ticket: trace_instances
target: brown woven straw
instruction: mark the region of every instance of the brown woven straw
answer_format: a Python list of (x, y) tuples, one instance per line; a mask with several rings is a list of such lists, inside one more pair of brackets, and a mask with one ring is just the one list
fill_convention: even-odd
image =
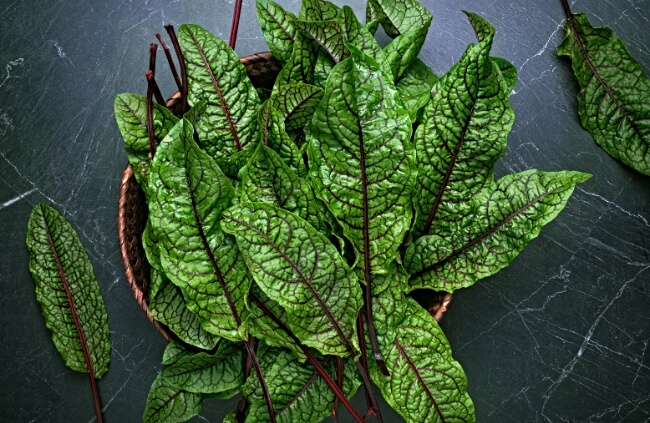
[[(131, 287), (136, 300), (150, 321), (166, 339), (171, 340), (173, 336), (167, 327), (154, 320), (149, 311), (148, 304), (150, 281), (150, 266), (146, 258), (142, 242), (142, 236), (146, 223), (148, 213), (144, 193), (136, 181), (131, 167), (127, 166), (122, 175), (120, 194), (118, 205), (118, 232), (121, 254), (127, 279)], [(281, 64), (268, 52), (262, 52), (243, 57), (239, 60), (244, 64), (255, 87), (271, 89), (281, 68)], [(439, 322), (451, 299), (451, 294), (436, 293), (418, 299)], [(167, 100), (166, 106), (173, 112), (180, 102), (180, 95), (176, 93)]]

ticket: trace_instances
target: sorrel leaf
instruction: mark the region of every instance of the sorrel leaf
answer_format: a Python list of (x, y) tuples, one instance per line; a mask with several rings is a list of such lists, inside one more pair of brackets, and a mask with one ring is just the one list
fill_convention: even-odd
[(300, 174), (305, 174), (304, 165), (301, 152), (293, 140), (286, 132), (283, 116), (271, 106), (270, 100), (267, 100), (260, 109), (258, 117), (260, 143), (269, 147), (277, 153), (287, 165)]
[(192, 126), (182, 119), (170, 132), (160, 145), (153, 162), (150, 183), (154, 198), (149, 202), (151, 227), (158, 240), (162, 267), (169, 279), (181, 289), (189, 309), (200, 317), (205, 330), (230, 339), (239, 340), (246, 339), (246, 299), (251, 281), (241, 256), (233, 240), (222, 232), (219, 226), (220, 213), (228, 207), (234, 196), (234, 190), (229, 179), (224, 175), (211, 157), (194, 143)]
[(195, 416), (199, 415), (202, 410), (203, 395), (180, 390), (171, 386), (161, 373), (157, 377), (154, 381), (150, 389), (147, 399), (142, 421), (146, 423), (177, 423), (184, 422)]
[(243, 149), (254, 140), (257, 123), (256, 114), (260, 99), (236, 53), (223, 41), (197, 25), (181, 25), (178, 36), (186, 62), (189, 86), (188, 99), (191, 105), (201, 100), (206, 100), (206, 111), (195, 124), (201, 145), (212, 157), (229, 156)]
[(416, 0), (403, 0), (399, 1), (387, 0), (369, 0), (367, 4), (367, 22), (370, 23), (370, 28), (373, 33), (377, 26), (376, 23), (380, 23), (389, 37), (395, 38), (417, 28), (426, 28), (421, 36), (423, 42), (426, 35), (432, 19), (431, 13)]
[(356, 318), (362, 302), (357, 278), (327, 238), (298, 216), (267, 203), (242, 203), (225, 211), (221, 223), (223, 230), (236, 236), (238, 245), (256, 282), (268, 297), (281, 305), (286, 311), (288, 325), (303, 344), (314, 348), (324, 354), (343, 356), (356, 355), (358, 348), (356, 336)]
[(108, 369), (111, 348), (109, 330), (105, 305), (90, 261), (76, 231), (72, 227), (55, 209), (44, 204), (37, 204), (32, 211), (28, 224), (26, 241), (29, 254), (29, 269), (36, 286), (36, 298), (41, 306), (46, 325), (52, 334), (52, 340), (67, 366), (76, 371), (90, 373), (96, 378), (102, 377)]
[[(290, 351), (278, 348), (262, 348), (259, 352), (260, 363), (275, 407), (277, 421), (289, 423), (300, 422), (317, 422), (331, 414), (334, 406), (335, 395), (310, 364), (301, 362)], [(246, 421), (248, 423), (269, 421), (267, 410), (257, 376), (253, 374), (242, 388), (243, 393), (251, 405)], [(359, 385), (354, 365), (349, 358), (344, 361), (344, 381), (342, 389), (343, 393), (349, 397), (353, 395)], [(337, 372), (335, 360), (331, 357), (324, 362), (324, 366), (330, 376), (336, 380)]]
[(270, 50), (277, 59), (283, 63), (287, 62), (291, 55), (295, 38), (295, 29), (293, 26), (292, 21), (296, 19), (295, 15), (285, 10), (278, 4), (270, 0), (257, 0), (256, 3), (257, 16), (266, 42)]
[(314, 41), (323, 48), (334, 61), (336, 64), (349, 55), (344, 45), (341, 26), (339, 20), (319, 21), (304, 21), (296, 20), (292, 22), (296, 29)]
[(407, 112), (400, 107), (392, 82), (373, 60), (352, 47), (353, 51), (351, 58), (342, 62), (333, 69), (322, 101), (316, 111), (307, 137), (311, 179), (316, 193), (326, 204), (343, 228), (344, 235), (352, 242), (361, 267), (368, 272), (381, 273), (384, 266), (393, 259), (410, 224), (411, 215), (410, 198), (412, 183), (412, 151), (409, 144), (411, 125)]
[(160, 288), (156, 289), (155, 295), (150, 296), (149, 305), (149, 310), (153, 318), (167, 326), (179, 339), (188, 344), (205, 350), (209, 350), (215, 347), (220, 337), (205, 331), (201, 326), (200, 319), (188, 309), (180, 289), (176, 286), (159, 272), (152, 270), (151, 274), (152, 288), (160, 283)]
[(244, 352), (242, 347), (222, 338), (216, 350), (210, 353), (202, 352), (185, 353), (171, 364), (163, 369), (162, 376), (167, 384), (177, 389), (192, 393), (205, 394), (227, 394), (239, 388), (244, 382)]
[(432, 95), (432, 89), (438, 78), (429, 67), (424, 64), (423, 62), (416, 58), (408, 67), (402, 77), (396, 85), (397, 90), (399, 95), (410, 115), (412, 122), (416, 122), (420, 113), (422, 108), (426, 105)]
[(595, 140), (607, 153), (643, 174), (650, 175), (650, 79), (644, 76), (642, 67), (632, 58), (623, 42), (608, 28), (592, 27), (585, 14), (572, 14), (568, 10), (567, 29), (567, 37), (558, 48), (559, 55), (570, 57), (574, 73), (580, 85), (578, 96), (578, 110), (582, 126), (593, 136)]
[[(147, 187), (146, 175), (149, 171), (150, 157), (150, 149), (147, 124), (146, 98), (137, 94), (123, 93), (116, 96), (114, 102), (114, 111), (117, 124), (124, 141), (124, 145), (130, 164), (133, 169), (136, 180), (141, 187)], [(169, 110), (155, 103), (153, 104), (154, 138), (158, 141), (162, 140), (178, 120)]]
[(279, 112), (284, 120), (285, 128), (287, 132), (301, 129), (308, 125), (318, 104), (323, 96), (323, 90), (316, 86), (300, 83), (297, 84), (283, 85), (269, 98), (269, 105)]
[(319, 206), (307, 180), (301, 178), (272, 150), (264, 145), (260, 144), (248, 163), (241, 171), (241, 202), (265, 202), (295, 213), (321, 232), (325, 232), (326, 228), (321, 219)]
[(492, 181), (494, 163), (505, 151), (508, 134), (514, 122), (514, 113), (507, 101), (511, 91), (497, 64), (489, 58), (489, 54), (495, 30), (484, 20), (476, 15), (468, 14), (472, 24), (482, 36), (478, 44), (469, 47), (461, 59), (436, 85), (435, 92), (424, 111), (423, 122), (415, 133), (418, 175), (415, 201), (416, 219), (413, 230), (414, 237), (430, 234), (437, 230), (448, 231), (447, 227), (453, 225), (466, 211), (467, 204), (484, 186)]
[(386, 401), (410, 423), (431, 422), (475, 422), (474, 406), (466, 391), (467, 379), (459, 363), (453, 359), (448, 341), (435, 320), (419, 305), (409, 297), (406, 302), (407, 309), (405, 318), (398, 325), (394, 333), (383, 336), (381, 343), (382, 351), (391, 375), (387, 377), (376, 371), (372, 379), (380, 389)]
[(450, 292), (471, 285), (480, 279), (491, 275), (509, 264), (530, 241), (538, 236), (543, 226), (556, 217), (566, 204), (576, 184), (586, 181), (591, 176), (578, 172), (546, 172), (530, 170), (522, 173), (507, 175), (479, 193), (471, 203), (472, 213), (458, 223), (457, 228), (445, 236), (434, 235), (421, 237), (410, 246), (405, 255), (404, 264), (411, 277), (411, 289), (426, 288)]

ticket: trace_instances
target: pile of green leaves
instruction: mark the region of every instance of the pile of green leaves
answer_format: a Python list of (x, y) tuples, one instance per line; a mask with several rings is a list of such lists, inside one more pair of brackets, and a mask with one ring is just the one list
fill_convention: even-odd
[[(149, 214), (143, 241), (152, 270), (149, 304), (152, 314), (179, 338), (166, 349), (162, 370), (151, 388), (143, 419), (147, 422), (180, 422), (200, 413), (203, 398), (243, 395), (241, 404), (225, 421), (320, 421), (344, 405), (358, 422), (366, 411), (355, 414), (347, 400), (363, 386), (370, 414), (382, 419), (370, 382), (377, 386), (386, 401), (409, 422), (474, 421), (474, 406), (466, 391), (467, 380), (436, 320), (409, 295), (415, 290), (453, 292), (501, 270), (563, 209), (576, 184), (590, 177), (582, 173), (531, 170), (494, 179), (494, 164), (504, 153), (515, 115), (507, 100), (518, 79), (514, 67), (504, 59), (489, 56), (495, 29), (478, 15), (466, 13), (478, 39), (445, 75), (438, 77), (417, 57), (433, 17), (415, 0), (369, 0), (365, 25), (349, 9), (321, 0), (304, 0), (297, 17), (270, 0), (257, 0), (257, 13), (270, 50), (284, 65), (271, 92), (255, 90), (237, 56), (226, 43), (196, 25), (181, 25), (178, 36), (187, 69), (189, 111), (180, 118), (158, 104), (153, 106), (153, 134), (159, 143), (151, 159), (145, 98), (134, 94), (118, 94), (114, 110), (135, 175), (146, 195)], [(392, 41), (381, 47), (374, 36), (380, 25)]]

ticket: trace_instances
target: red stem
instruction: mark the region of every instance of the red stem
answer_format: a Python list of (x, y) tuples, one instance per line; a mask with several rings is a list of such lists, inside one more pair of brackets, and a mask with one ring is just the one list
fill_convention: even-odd
[(149, 69), (155, 76), (156, 59), (156, 55), (158, 47), (156, 43), (151, 43), (150, 46), (150, 52)]
[(172, 74), (178, 89), (181, 90), (182, 83), (172, 57), (171, 52), (168, 46), (164, 41), (160, 33), (156, 33), (156, 37), (159, 41), (162, 47), (164, 52)]
[(336, 397), (350, 413), (357, 423), (365, 423), (364, 419), (352, 405), (337, 384), (325, 370), (320, 363), (307, 347), (303, 345), (288, 327), (263, 304), (256, 296), (251, 293), (250, 296), (251, 300), (269, 317), (276, 323), (281, 330), (282, 330), (301, 348), (307, 359), (312, 365), (328, 386), (334, 393)]
[(230, 38), (229, 45), (234, 51), (236, 42), (241, 13), (242, 5), (243, 0), (236, 0), (231, 28)]
[(257, 358), (255, 352), (254, 348), (255, 338), (250, 336), (248, 342), (245, 342), (245, 346), (247, 350), (249, 356), (252, 362), (253, 367), (258, 377), (263, 393), (264, 398), (269, 412), (270, 423), (275, 423), (276, 421), (275, 411), (274, 411), (270, 394), (260, 366)]
[(184, 114), (187, 110), (188, 83), (187, 74), (184, 57), (181, 50), (173, 25), (170, 24), (165, 26), (166, 31), (167, 31), (170, 38), (176, 54), (178, 59), (181, 72), (181, 89), (180, 87), (181, 98), (182, 114)]
[(97, 420), (97, 423), (102, 423), (101, 407), (97, 384), (94, 369), (86, 341), (77, 312), (76, 305), (74, 302), (68, 281), (61, 262), (60, 257), (54, 243), (47, 221), (44, 218), (44, 226), (46, 230), (50, 247), (52, 250), (60, 277), (64, 288), (73, 320), (81, 345), (87, 369), (89, 373), (94, 406)]
[(154, 90), (152, 82), (153, 76), (150, 70), (146, 74), (148, 85), (146, 99), (147, 126), (147, 131), (149, 140), (150, 158), (153, 159), (156, 150), (156, 146), (154, 134), (153, 106), (153, 92)]

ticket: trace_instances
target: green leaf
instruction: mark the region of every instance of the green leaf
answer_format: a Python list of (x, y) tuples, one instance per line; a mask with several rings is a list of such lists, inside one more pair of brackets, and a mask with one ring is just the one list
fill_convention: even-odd
[(255, 280), (269, 298), (279, 303), (287, 312), (288, 325), (303, 344), (310, 346), (325, 354), (342, 356), (355, 355), (358, 350), (356, 334), (356, 317), (362, 303), (361, 294), (357, 278), (327, 238), (298, 216), (266, 203), (242, 203), (227, 210), (223, 215), (222, 226), (223, 230), (236, 236), (239, 247)]
[(315, 86), (302, 83), (283, 85), (269, 98), (269, 104), (281, 115), (284, 120), (285, 128), (287, 132), (301, 129), (308, 125), (318, 104), (321, 100), (323, 96), (323, 90)]
[(327, 231), (320, 218), (321, 210), (307, 180), (302, 179), (272, 150), (261, 143), (248, 163), (241, 171), (241, 202), (266, 202), (296, 214), (323, 233)]
[(410, 289), (425, 288), (450, 292), (471, 285), (480, 279), (491, 275), (509, 264), (530, 241), (539, 235), (543, 226), (556, 217), (566, 204), (576, 184), (586, 181), (591, 176), (578, 172), (546, 172), (531, 170), (520, 173), (505, 176), (475, 197), (471, 205), (472, 213), (460, 221), (455, 229), (445, 236), (433, 235), (420, 237), (406, 251), (404, 265), (411, 276)]
[(386, 401), (410, 423), (447, 422), (475, 422), (474, 406), (466, 391), (467, 379), (459, 363), (453, 359), (448, 341), (435, 320), (413, 300), (409, 298), (406, 303), (406, 316), (393, 332), (381, 337), (381, 347), (391, 376), (385, 376), (379, 372), (374, 372), (373, 380), (380, 389)]
[(390, 79), (372, 59), (353, 48), (352, 56), (335, 67), (330, 76), (324, 98), (317, 109), (307, 138), (310, 173), (315, 192), (326, 204), (343, 228), (343, 233), (352, 242), (361, 266), (369, 272), (382, 273), (385, 265), (393, 260), (411, 221), (410, 199), (413, 173), (412, 150), (408, 142), (411, 132), (411, 123), (407, 112), (401, 108), (397, 93)]
[(323, 0), (303, 0), (299, 15), (299, 19), (307, 21), (324, 21), (336, 19), (338, 15), (340, 8), (329, 1)]
[(295, 29), (292, 24), (292, 21), (297, 18), (291, 13), (286, 11), (278, 4), (270, 0), (257, 0), (256, 5), (257, 15), (264, 37), (271, 52), (277, 59), (283, 63), (287, 62), (291, 55), (295, 38)]
[[(147, 186), (147, 176), (149, 172), (150, 159), (149, 154), (150, 150), (146, 106), (146, 98), (135, 94), (124, 93), (116, 95), (114, 102), (114, 113), (118, 127), (122, 135), (129, 162), (134, 171), (135, 179), (142, 188)], [(153, 106), (154, 138), (158, 141), (162, 140), (178, 120), (170, 111), (154, 102)]]
[(215, 162), (194, 143), (192, 126), (186, 120), (181, 120), (162, 142), (154, 158), (150, 183), (154, 198), (149, 203), (151, 227), (158, 240), (162, 267), (171, 281), (181, 289), (189, 309), (201, 318), (203, 327), (206, 331), (234, 340), (246, 339), (246, 299), (251, 280), (241, 256), (232, 238), (226, 236), (219, 227), (219, 221), (222, 211), (229, 206), (234, 196), (234, 190), (229, 179), (223, 174)]
[(607, 153), (643, 174), (650, 175), (650, 79), (644, 76), (642, 67), (632, 58), (623, 42), (608, 28), (593, 28), (584, 14), (571, 14), (567, 22), (567, 37), (558, 48), (559, 55), (571, 57), (573, 71), (581, 87), (578, 97), (578, 110), (582, 126), (593, 136), (595, 140)]
[(278, 88), (284, 85), (297, 83), (314, 84), (314, 70), (319, 52), (320, 48), (318, 44), (302, 33), (297, 32), (292, 53), (289, 59), (284, 65), (282, 69), (277, 76), (273, 92), (277, 92)]
[(76, 231), (72, 227), (55, 209), (43, 204), (37, 204), (31, 213), (28, 224), (26, 242), (29, 254), (29, 269), (36, 286), (36, 299), (40, 303), (47, 328), (51, 331), (53, 342), (68, 367), (79, 372), (92, 372), (95, 378), (100, 378), (108, 369), (111, 349), (110, 336), (105, 305), (90, 261)]
[[(287, 350), (275, 348), (261, 348), (258, 356), (267, 386), (271, 395), (276, 414), (276, 421), (290, 423), (299, 422), (318, 422), (331, 414), (334, 405), (335, 395), (310, 364), (299, 361), (294, 354)], [(268, 412), (257, 375), (253, 373), (241, 390), (250, 403), (250, 408), (245, 423), (262, 422), (269, 422)], [(356, 367), (350, 358), (344, 361), (344, 381), (342, 391), (346, 396), (351, 397), (359, 386), (359, 382), (356, 373)], [(326, 370), (336, 381), (337, 373), (335, 360), (330, 358), (323, 363)]]
[(338, 20), (320, 21), (304, 21), (296, 20), (292, 22), (295, 28), (314, 41), (327, 52), (330, 57), (337, 63), (347, 57), (348, 53), (343, 40), (341, 25)]
[(276, 152), (289, 167), (302, 174), (306, 173), (301, 151), (287, 133), (285, 127), (283, 116), (271, 106), (270, 100), (267, 100), (260, 109), (258, 117), (260, 143), (267, 146)]
[[(398, 1), (390, 0), (369, 0), (367, 7), (367, 22), (376, 21), (380, 23), (389, 37), (394, 38), (413, 30), (417, 28), (425, 28), (424, 32), (421, 36), (425, 37), (432, 19), (431, 13), (416, 0), (402, 0)], [(374, 23), (371, 27), (375, 27)]]
[(384, 50), (388, 66), (395, 81), (399, 81), (403, 76), (411, 64), (417, 57), (424, 43), (428, 26), (413, 29), (395, 38)]
[(274, 319), (267, 315), (265, 309), (272, 313), (285, 327), (289, 327), (288, 320), (285, 309), (281, 307), (278, 303), (270, 299), (258, 285), (254, 283), (251, 287), (250, 307), (251, 309), (249, 331), (254, 337), (265, 342), (267, 346), (278, 347), (282, 347), (291, 351), (302, 361), (306, 359), (303, 351), (300, 345), (297, 345), (295, 341), (284, 329), (280, 327)]
[(179, 390), (171, 386), (161, 373), (154, 381), (149, 391), (143, 416), (143, 423), (179, 423), (184, 422), (195, 416), (199, 415), (202, 410), (203, 395)]
[(396, 85), (397, 90), (399, 95), (410, 115), (412, 123), (417, 121), (418, 116), (431, 97), (434, 84), (438, 81), (438, 77), (433, 73), (431, 69), (418, 59), (415, 59), (408, 67), (405, 72)]
[(161, 286), (155, 290), (155, 295), (150, 295), (149, 310), (154, 319), (168, 327), (179, 339), (188, 344), (202, 349), (209, 350), (215, 347), (220, 338), (215, 335), (205, 331), (201, 326), (201, 322), (198, 316), (191, 312), (188, 308), (183, 297), (180, 289), (159, 272), (152, 269), (151, 273), (152, 287), (155, 284)]
[(197, 25), (183, 25), (179, 28), (178, 37), (186, 62), (189, 86), (188, 99), (192, 105), (204, 99), (206, 103), (205, 112), (195, 124), (198, 135), (203, 147), (212, 157), (229, 156), (243, 149), (254, 140), (257, 123), (256, 119), (259, 97), (236, 53), (223, 41)]
[(412, 232), (415, 237), (449, 230), (461, 216), (470, 212), (466, 205), (485, 186), (493, 181), (494, 163), (505, 151), (508, 134), (514, 122), (514, 113), (507, 101), (512, 87), (501, 72), (497, 63), (488, 56), (495, 31), (486, 21), (476, 15), (468, 14), (471, 24), (481, 29), (482, 39), (477, 45), (469, 47), (461, 59), (439, 82), (435, 87), (433, 96), (424, 110), (423, 123), (416, 131), (415, 140), (418, 173), (415, 200), (416, 219)]
[(244, 371), (243, 367), (245, 361), (244, 352), (241, 345), (237, 345), (222, 338), (215, 352), (211, 353), (202, 352), (182, 354), (173, 364), (166, 367), (162, 372), (162, 377), (168, 385), (179, 390), (199, 394), (213, 394), (228, 393), (239, 388), (244, 382)]

